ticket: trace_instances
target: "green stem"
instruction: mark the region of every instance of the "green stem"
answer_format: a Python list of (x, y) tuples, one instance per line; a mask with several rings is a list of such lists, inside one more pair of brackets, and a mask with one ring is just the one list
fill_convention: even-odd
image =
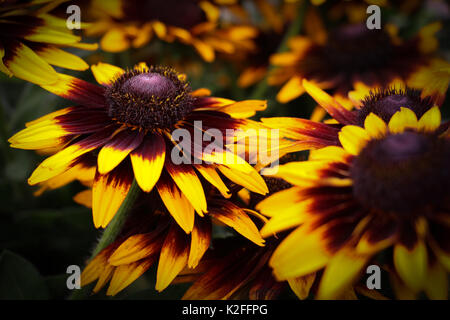
[[(299, 34), (302, 28), (305, 14), (308, 3), (308, 1), (303, 1), (299, 6), (297, 16), (291, 24), (285, 34), (276, 52), (276, 53), (280, 53), (284, 52), (288, 50), (288, 40), (294, 36)], [(252, 99), (263, 99), (268, 88), (267, 78), (263, 79), (256, 87), (252, 93), (251, 96)], [(271, 64), (268, 69), (268, 74), (275, 68)]]
[[(122, 229), (123, 226), (134, 203), (140, 192), (140, 189), (135, 180), (133, 182), (127, 195), (114, 217), (103, 232), (101, 237), (93, 251), (89, 260), (90, 261), (98, 254), (115, 240)], [(79, 300), (84, 299), (90, 295), (93, 285), (88, 285), (78, 290), (75, 290), (69, 298), (71, 300)]]

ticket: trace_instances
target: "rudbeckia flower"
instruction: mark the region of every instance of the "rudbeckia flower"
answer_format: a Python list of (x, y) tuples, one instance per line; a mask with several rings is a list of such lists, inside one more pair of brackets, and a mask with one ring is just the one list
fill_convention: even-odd
[[(127, 195), (134, 177), (143, 192), (150, 192), (155, 186), (160, 196), (175, 219), (186, 232), (192, 231), (195, 211), (202, 217), (208, 210), (202, 180), (206, 181), (220, 190), (227, 197), (228, 191), (219, 173), (226, 178), (255, 192), (263, 194), (267, 193), (267, 187), (258, 172), (240, 156), (226, 147), (234, 144), (237, 138), (227, 131), (254, 129), (251, 133), (257, 136), (262, 124), (245, 118), (266, 107), (266, 101), (252, 100), (237, 102), (229, 99), (210, 97), (207, 89), (192, 91), (184, 76), (167, 67), (151, 67), (141, 64), (129, 71), (107, 64), (100, 63), (91, 67), (93, 73), (100, 86), (69, 76), (61, 74), (57, 85), (43, 86), (47, 90), (74, 102), (75, 106), (59, 110), (28, 123), (26, 128), (10, 138), (11, 147), (36, 150), (58, 146), (60, 151), (44, 160), (28, 179), (29, 184), (34, 185), (50, 182), (53, 186), (70, 181), (79, 176), (92, 174), (92, 165), (96, 168), (93, 184), (93, 218), (96, 227), (106, 227)], [(185, 134), (179, 137), (172, 136), (176, 129)], [(220, 133), (218, 138), (210, 129)]]
[[(277, 281), (272, 274), (272, 270), (267, 263), (278, 243), (272, 239), (268, 240), (264, 247), (259, 247), (239, 239), (218, 239), (213, 242), (213, 248), (208, 250), (204, 258), (196, 269), (186, 271), (181, 273), (178, 282), (184, 282), (188, 280), (195, 280), (183, 296), (183, 300), (221, 300), (225, 299), (262, 300), (268, 300), (277, 299), (280, 295), (288, 293), (289, 286), (287, 281)], [(309, 294), (309, 289), (314, 281), (315, 273), (308, 277), (302, 277), (301, 281), (289, 280), (293, 285), (302, 284), (301, 294), (305, 297)]]
[[(318, 149), (329, 146), (341, 146), (338, 136), (340, 128), (347, 125), (363, 126), (368, 115), (372, 113), (387, 122), (402, 107), (409, 109), (419, 118), (434, 106), (438, 106), (443, 102), (448, 85), (448, 75), (442, 76), (443, 81), (429, 82), (430, 86), (421, 91), (409, 88), (401, 81), (393, 81), (389, 87), (372, 90), (368, 87), (360, 85), (357, 90), (349, 92), (349, 100), (351, 104), (351, 108), (345, 106), (336, 99), (314, 84), (304, 79), (301, 85), (304, 89), (332, 119), (325, 120), (324, 122), (290, 117), (275, 117), (260, 119), (263, 123), (271, 127), (280, 129), (283, 144), (280, 144), (280, 154), (305, 150)], [(427, 78), (432, 78), (433, 72), (427, 74)]]
[[(408, 84), (411, 78), (424, 67), (430, 67), (437, 60), (444, 62), (433, 55), (439, 45), (434, 35), (441, 27), (440, 23), (432, 23), (422, 28), (415, 37), (409, 40), (403, 40), (398, 37), (394, 26), (387, 26), (382, 29), (369, 30), (365, 24), (349, 24), (338, 27), (330, 32), (324, 41), (316, 42), (307, 37), (299, 36), (290, 39), (289, 44), (290, 51), (273, 55), (270, 62), (276, 67), (269, 76), (268, 82), (272, 85), (283, 85), (277, 96), (278, 100), (283, 103), (293, 100), (303, 94), (305, 90), (301, 80), (306, 79), (317, 84), (320, 88), (329, 90), (336, 98), (346, 101), (348, 93), (360, 84), (370, 88), (386, 86), (394, 80), (399, 79)], [(415, 85), (420, 89), (425, 88), (429, 83), (416, 81)]]
[(102, 49), (109, 52), (121, 52), (131, 47), (136, 48), (144, 46), (155, 36), (162, 40), (169, 42), (177, 41), (195, 48), (205, 61), (210, 62), (215, 59), (216, 52), (232, 54), (238, 48), (253, 48), (252, 38), (256, 35), (256, 30), (249, 26), (233, 26), (221, 28), (218, 27), (220, 12), (219, 8), (209, 1), (174, 0), (160, 1), (149, 0), (145, 1), (115, 0), (111, 1), (93, 0), (91, 9), (92, 15), (97, 15), (92, 27), (87, 30), (87, 34), (93, 36), (102, 35), (100, 42)]
[[(232, 61), (236, 60), (238, 66), (241, 71), (237, 83), (240, 87), (245, 88), (250, 86), (264, 79), (268, 72), (270, 56), (276, 52), (283, 39), (283, 33), (287, 28), (294, 18), (289, 15), (295, 15), (298, 11), (297, 6), (292, 7), (292, 3), (287, 3), (283, 1), (275, 3), (265, 0), (251, 2), (255, 7), (246, 11), (242, 9), (246, 14), (243, 20), (246, 24), (257, 26), (258, 30), (257, 36), (254, 39), (254, 49), (250, 50), (241, 50), (233, 54), (230, 58)], [(236, 7), (243, 7), (243, 4), (241, 4)]]
[[(285, 281), (278, 281), (273, 274), (269, 264), (269, 260), (276, 248), (288, 234), (288, 232), (281, 232), (275, 237), (267, 238), (264, 246), (258, 246), (242, 238), (235, 238), (215, 239), (196, 269), (184, 269), (175, 280), (177, 283), (192, 282), (192, 284), (183, 296), (184, 300), (211, 300), (221, 299), (268, 300), (291, 297), (295, 294), (301, 300), (314, 296), (320, 275), (313, 273), (303, 276), (290, 278)], [(249, 190), (242, 189), (238, 194), (248, 209), (255, 213), (255, 206), (266, 197), (250, 192), (241, 192)], [(375, 299), (384, 299), (378, 292), (371, 292), (360, 285), (356, 285), (345, 292), (345, 299), (357, 299), (356, 293)], [(282, 179), (265, 176), (264, 179), (269, 189), (269, 196), (293, 186)], [(268, 220), (261, 216), (255, 223), (259, 229)], [(286, 163), (293, 159), (292, 154), (281, 158), (280, 163)], [(236, 204), (239, 199), (234, 199)]]
[[(356, 280), (367, 265), (378, 262), (377, 257), (382, 254), (394, 273), (401, 281), (402, 286), (415, 294), (425, 292), (431, 299), (446, 299), (448, 292), (448, 278), (450, 251), (449, 247), (450, 189), (450, 135), (441, 132), (441, 116), (440, 109), (436, 106), (426, 111), (419, 119), (411, 109), (402, 108), (386, 120), (372, 112), (364, 119), (364, 126), (345, 125), (338, 134), (342, 147), (332, 146), (311, 152), (309, 161), (288, 163), (279, 167), (274, 177), (282, 178), (295, 186), (275, 194), (259, 203), (257, 209), (271, 218), (261, 231), (264, 236), (294, 228), (275, 251), (269, 262), (278, 280), (301, 276), (323, 269), (317, 297), (323, 299), (337, 298)], [(272, 173), (266, 169), (263, 173)]]
[[(275, 299), (282, 293), (287, 291), (290, 285), (304, 298), (309, 295), (309, 290), (315, 278), (314, 274), (308, 277), (302, 277), (302, 279), (289, 279), (289, 286), (287, 281), (278, 282), (273, 276), (271, 269), (268, 264), (268, 260), (281, 240), (273, 238), (267, 240), (264, 246), (258, 246), (243, 239), (228, 239), (216, 239), (210, 249), (206, 252), (205, 257), (194, 270), (186, 270), (180, 273), (177, 282), (193, 282), (182, 298), (188, 300), (247, 299), (261, 300)], [(261, 218), (255, 223), (261, 228), (261, 222), (268, 222), (255, 211), (255, 205), (265, 197), (251, 192), (243, 188), (233, 199), (235, 203), (242, 203), (256, 216)], [(281, 179), (264, 177), (270, 194), (289, 188), (290, 184)]]
[(209, 211), (203, 218), (196, 218), (191, 232), (187, 233), (172, 219), (156, 194), (142, 194), (131, 211), (123, 228), (116, 240), (94, 257), (84, 270), (81, 276), (82, 287), (96, 280), (96, 285), (93, 291), (97, 292), (110, 281), (106, 295), (115, 295), (133, 282), (152, 266), (157, 263), (157, 276), (155, 290), (162, 291), (167, 287), (183, 269), (191, 270), (197, 266), (210, 245), (212, 223), (219, 223), (233, 229), (240, 235), (251, 241), (258, 247), (264, 245), (264, 241), (260, 235), (256, 226), (250, 218), (247, 211), (228, 200), (224, 199), (212, 189), (208, 195)]
[[(67, 28), (65, 19), (61, 19), (46, 13), (46, 7), (38, 6), (52, 1), (14, 1), (3, 4), (0, 10), (0, 71), (10, 76), (14, 76), (39, 85), (48, 85), (54, 83), (58, 80), (58, 75), (52, 66), (60, 67), (73, 70), (85, 70), (90, 67), (79, 57), (61, 49), (63, 47), (81, 48), (87, 50), (96, 50), (97, 44), (80, 43), (81, 38)], [(52, 4), (49, 4), (50, 9)]]

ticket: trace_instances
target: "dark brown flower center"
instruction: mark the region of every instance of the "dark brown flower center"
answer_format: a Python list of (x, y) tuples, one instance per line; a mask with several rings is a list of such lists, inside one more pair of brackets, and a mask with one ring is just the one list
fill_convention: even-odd
[(419, 90), (408, 89), (404, 90), (398, 90), (391, 88), (387, 89), (384, 89), (373, 92), (363, 101), (363, 107), (357, 111), (357, 123), (362, 127), (366, 118), (370, 113), (374, 113), (386, 122), (389, 122), (390, 118), (403, 107), (411, 109), (416, 115), (419, 118), (434, 105), (430, 97), (422, 98)]
[(354, 181), (353, 190), (355, 197), (363, 206), (381, 211), (394, 213), (399, 216), (407, 216), (428, 207), (435, 208), (441, 206), (444, 202), (449, 200), (450, 192), (450, 140), (409, 131), (404, 133), (388, 136), (384, 139), (370, 141), (368, 144), (354, 160), (351, 170), (351, 175)]
[(306, 54), (306, 58), (299, 63), (300, 73), (308, 79), (334, 83), (337, 91), (346, 95), (348, 91), (352, 89), (355, 81), (360, 81), (368, 85), (386, 85), (395, 77), (403, 77), (408, 75), (422, 63), (422, 57), (419, 51), (415, 40), (407, 41), (401, 44), (397, 44), (393, 42), (390, 35), (383, 29), (370, 30), (364, 23), (345, 25), (335, 29), (329, 34), (327, 42), (323, 45), (313, 45)]
[(134, 70), (128, 71), (116, 80), (106, 91), (106, 98), (109, 104), (109, 115), (118, 122), (145, 129), (160, 129), (171, 128), (177, 122), (185, 117), (193, 109), (193, 98), (190, 94), (190, 88), (187, 83), (179, 79), (178, 75), (174, 70), (162, 67), (152, 67), (147, 71)]
[(166, 0), (162, 1), (158, 0), (148, 0), (144, 1), (128, 0), (124, 2), (125, 19), (129, 20), (131, 19), (145, 22), (157, 20), (171, 26), (181, 27), (179, 28), (189, 29), (201, 23), (206, 21), (206, 15), (198, 4), (199, 1), (191, 0)]

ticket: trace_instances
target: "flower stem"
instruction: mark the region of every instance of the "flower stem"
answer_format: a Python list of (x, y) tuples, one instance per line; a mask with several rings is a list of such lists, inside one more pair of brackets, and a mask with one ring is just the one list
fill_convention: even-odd
[[(102, 234), (102, 235), (94, 249), (89, 260), (91, 260), (104, 249), (115, 240), (118, 235), (122, 229), (130, 210), (134, 203), (140, 192), (140, 189), (135, 179), (134, 179), (129, 191), (127, 195), (114, 217), (108, 225)], [(92, 285), (87, 285), (80, 289), (74, 291), (69, 298), (71, 300), (80, 300), (88, 297), (92, 289)]]
[[(308, 6), (308, 1), (302, 1), (299, 5), (297, 15), (295, 19), (291, 24), (285, 34), (276, 52), (276, 53), (280, 53), (285, 52), (288, 48), (288, 42), (290, 38), (300, 33), (302, 27), (307, 6)], [(251, 99), (260, 99), (264, 98), (266, 92), (268, 87), (267, 77), (265, 77), (256, 87), (253, 91), (251, 95)], [(274, 65), (270, 65), (268, 69), (267, 74), (268, 74), (274, 69)]]

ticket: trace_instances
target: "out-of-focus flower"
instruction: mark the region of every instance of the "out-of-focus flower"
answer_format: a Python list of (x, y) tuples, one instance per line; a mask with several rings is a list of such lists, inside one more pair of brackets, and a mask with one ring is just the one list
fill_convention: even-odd
[(322, 40), (299, 36), (292, 38), (289, 42), (290, 51), (273, 55), (270, 62), (276, 67), (270, 75), (268, 80), (271, 85), (283, 85), (276, 98), (281, 102), (288, 102), (303, 94), (305, 90), (302, 84), (303, 78), (313, 82), (323, 89), (327, 89), (338, 99), (348, 105), (347, 96), (356, 86), (361, 85), (372, 88), (386, 86), (394, 80), (399, 79), (407, 83), (415, 79), (414, 86), (421, 89), (427, 87), (428, 83), (422, 81), (420, 74), (426, 73), (437, 63), (449, 65), (435, 56), (435, 52), (438, 47), (438, 42), (434, 35), (441, 27), (440, 23), (432, 23), (422, 28), (415, 37), (409, 40), (403, 40), (398, 37), (396, 29), (392, 26), (387, 26), (382, 29), (369, 30), (364, 24), (353, 24), (341, 26), (334, 29)]
[(264, 246), (264, 241), (261, 237), (257, 228), (244, 209), (221, 197), (213, 189), (207, 196), (209, 210), (205, 216), (196, 218), (192, 231), (187, 233), (175, 223), (154, 191), (149, 194), (142, 194), (131, 211), (123, 228), (116, 240), (92, 259), (83, 272), (81, 278), (83, 286), (92, 282), (98, 280), (93, 292), (97, 292), (109, 282), (110, 282), (106, 295), (115, 295), (133, 282), (152, 266), (159, 258), (155, 289), (162, 292), (184, 268), (193, 269), (197, 266), (210, 245), (212, 234), (212, 223), (219, 223), (233, 229), (242, 236), (253, 242), (257, 246)]
[[(279, 235), (279, 237), (267, 239), (264, 247), (257, 246), (242, 239), (220, 239), (213, 241), (212, 246), (207, 252), (205, 258), (196, 269), (183, 271), (180, 275), (178, 282), (194, 281), (182, 299), (196, 299), (204, 300), (211, 299), (245, 299), (260, 300), (275, 299), (291, 286), (295, 293), (302, 299), (307, 297), (315, 278), (315, 274), (280, 282), (275, 279), (268, 264), (269, 259), (284, 236)], [(265, 197), (250, 192), (246, 189), (242, 189), (238, 194), (250, 210), (254, 212), (254, 206)], [(270, 194), (289, 188), (290, 184), (281, 179), (264, 177)], [(259, 221), (268, 222), (264, 218)], [(239, 201), (236, 196), (234, 202)]]
[[(294, 15), (299, 9), (295, 7), (291, 9), (291, 5), (281, 1), (275, 3), (265, 0), (260, 0), (256, 1), (249, 1), (252, 5), (249, 10), (245, 11), (247, 15), (243, 21), (258, 28), (258, 33), (254, 40), (255, 45), (253, 50), (240, 50), (230, 58), (236, 61), (241, 71), (237, 83), (242, 88), (248, 87), (264, 79), (267, 75), (269, 64), (270, 56), (276, 52), (282, 41), (284, 32), (292, 21)], [(250, 5), (244, 1), (240, 6)], [(256, 13), (250, 16), (249, 11)], [(257, 12), (256, 18), (254, 17)]]
[(216, 52), (233, 54), (238, 47), (240, 50), (253, 48), (252, 38), (256, 35), (257, 30), (250, 26), (230, 26), (220, 27), (220, 9), (210, 1), (173, 0), (159, 1), (149, 0), (145, 1), (115, 0), (111, 1), (93, 0), (91, 4), (90, 12), (95, 17), (93, 26), (86, 30), (86, 34), (94, 36), (101, 35), (100, 44), (103, 50), (111, 52), (120, 52), (131, 47), (138, 48), (144, 46), (155, 36), (162, 40), (169, 42), (177, 41), (187, 45), (193, 46), (205, 61), (210, 62), (215, 59)]
[[(208, 211), (206, 198), (200, 177), (220, 190), (224, 196), (228, 196), (228, 190), (218, 172), (234, 182), (258, 193), (267, 194), (267, 186), (256, 170), (235, 152), (230, 151), (227, 145), (233, 145), (239, 137), (229, 135), (228, 130), (248, 132), (247, 129), (255, 129), (249, 133), (259, 135), (259, 128), (268, 128), (259, 123), (245, 118), (266, 107), (266, 101), (252, 100), (238, 102), (228, 99), (211, 97), (208, 89), (191, 90), (184, 76), (167, 67), (150, 67), (141, 63), (128, 72), (116, 66), (100, 63), (91, 67), (93, 73), (100, 86), (69, 76), (61, 74), (57, 85), (43, 86), (47, 90), (75, 102), (76, 106), (59, 110), (28, 123), (26, 128), (10, 138), (11, 147), (35, 150), (60, 146), (60, 151), (44, 160), (32, 174), (28, 181), (31, 185), (40, 184), (45, 188), (52, 188), (82, 175), (92, 174), (92, 161), (96, 168), (93, 186), (93, 218), (96, 227), (106, 227), (113, 217), (128, 193), (134, 177), (142, 191), (149, 192), (155, 187), (170, 212), (184, 231), (189, 232), (193, 230), (195, 212), (202, 216)], [(176, 128), (189, 135), (190, 141), (176, 142), (171, 134)], [(217, 137), (207, 129), (214, 129), (221, 134), (219, 141), (206, 141)], [(199, 141), (198, 134), (209, 136)], [(174, 160), (174, 154), (179, 157)]]
[[(339, 141), (342, 147), (332, 146), (313, 151), (308, 161), (288, 163), (277, 168), (274, 177), (282, 178), (295, 186), (277, 193), (259, 203), (257, 209), (271, 218), (261, 231), (264, 236), (270, 236), (277, 232), (295, 228), (282, 242), (275, 251), (269, 262), (278, 280), (282, 280), (309, 274), (324, 269), (318, 291), (318, 298), (338, 298), (359, 276), (364, 267), (382, 253), (392, 266), (392, 273), (401, 281), (396, 286), (399, 297), (406, 291), (415, 294), (425, 292), (431, 299), (446, 299), (448, 294), (449, 249), (450, 181), (448, 166), (450, 159), (450, 136), (442, 131), (440, 109), (436, 105), (418, 117), (412, 109), (402, 107), (392, 115), (377, 115), (374, 111), (365, 117), (364, 126), (346, 125), (339, 132)], [(268, 168), (263, 173), (271, 173)]]
[(52, 66), (75, 70), (85, 70), (90, 67), (79, 57), (61, 49), (65, 47), (78, 48), (86, 50), (93, 50), (97, 49), (97, 44), (80, 43), (81, 38), (66, 27), (66, 20), (58, 18), (47, 13), (52, 6), (51, 0), (45, 1), (9, 1), (0, 8), (0, 71), (10, 76), (14, 76), (39, 85), (49, 85), (58, 81), (58, 75)]
[[(243, 239), (229, 238), (213, 240), (212, 245), (205, 254), (204, 258), (195, 269), (184, 269), (175, 280), (177, 283), (186, 282), (193, 282), (182, 298), (186, 300), (231, 299), (269, 300), (292, 296), (291, 290), (300, 299), (305, 299), (315, 294), (320, 277), (315, 272), (304, 276), (290, 278), (279, 282), (273, 274), (269, 264), (269, 260), (276, 248), (289, 233), (283, 232), (273, 237), (267, 238), (264, 246), (258, 246)], [(349, 288), (343, 296), (344, 299), (357, 299), (356, 293), (375, 299), (385, 299), (378, 291), (369, 292), (359, 285), (355, 285), (355, 287)], [(255, 206), (266, 197), (242, 189), (238, 194), (241, 199), (251, 211), (255, 212)], [(293, 186), (282, 179), (264, 176), (270, 195)], [(280, 159), (280, 163), (287, 163), (295, 158), (291, 154)], [(254, 222), (259, 226), (268, 220), (263, 217)]]

